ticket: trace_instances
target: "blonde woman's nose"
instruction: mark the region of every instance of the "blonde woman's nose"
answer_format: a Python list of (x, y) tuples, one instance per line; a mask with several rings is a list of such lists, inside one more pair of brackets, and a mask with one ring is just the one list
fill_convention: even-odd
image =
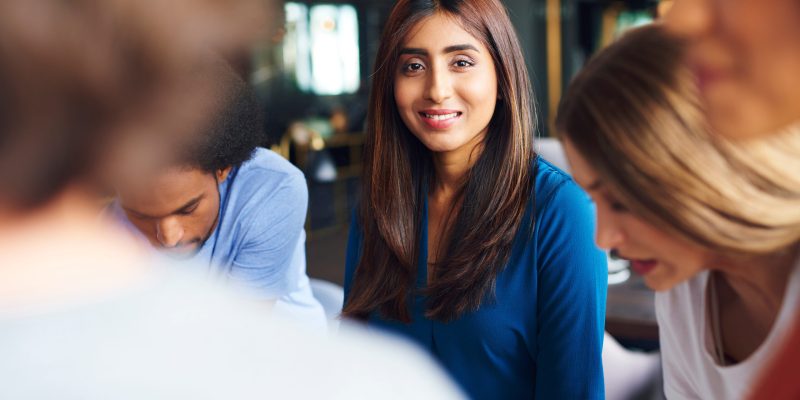
[(625, 234), (618, 224), (615, 218), (611, 215), (609, 211), (604, 211), (598, 210), (597, 213), (596, 242), (597, 246), (603, 249), (608, 250), (616, 248), (622, 245), (625, 240)]

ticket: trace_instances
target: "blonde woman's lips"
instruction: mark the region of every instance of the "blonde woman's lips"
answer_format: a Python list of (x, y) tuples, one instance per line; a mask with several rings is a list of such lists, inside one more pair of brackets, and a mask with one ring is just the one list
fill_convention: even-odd
[(637, 274), (641, 275), (645, 275), (654, 269), (658, 264), (656, 260), (630, 260), (631, 267)]

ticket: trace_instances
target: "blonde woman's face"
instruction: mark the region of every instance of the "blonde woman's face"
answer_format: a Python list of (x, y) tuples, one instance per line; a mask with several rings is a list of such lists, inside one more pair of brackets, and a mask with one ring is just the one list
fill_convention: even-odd
[(597, 229), (596, 242), (599, 247), (608, 250), (616, 250), (622, 258), (629, 260), (634, 271), (642, 276), (647, 286), (656, 291), (665, 291), (693, 277), (708, 266), (712, 258), (711, 254), (699, 247), (680, 238), (673, 237), (627, 210), (605, 186), (602, 177), (598, 176), (595, 170), (571, 144), (568, 140), (564, 140), (564, 146), (574, 180), (590, 195), (596, 206)]

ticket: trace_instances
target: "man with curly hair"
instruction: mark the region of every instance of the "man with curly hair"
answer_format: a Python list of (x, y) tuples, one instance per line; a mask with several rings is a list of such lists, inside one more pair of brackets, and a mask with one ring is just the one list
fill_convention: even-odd
[(308, 200), (307, 186), (303, 174), (279, 155), (258, 146), (264, 139), (258, 103), (250, 87), (226, 65), (216, 65), (211, 69), (224, 78), (226, 95), (218, 99), (222, 104), (222, 113), (211, 117), (209, 129), (181, 144), (171, 165), (156, 167), (136, 179), (116, 185), (118, 200), (112, 206), (112, 213), (147, 239), (154, 248), (172, 257), (190, 260), (193, 265), (207, 265), (210, 273), (248, 288), (253, 296), (274, 306), (274, 311), (318, 328), (325, 328), (325, 317), (321, 306), (313, 297), (306, 272), (304, 226)]

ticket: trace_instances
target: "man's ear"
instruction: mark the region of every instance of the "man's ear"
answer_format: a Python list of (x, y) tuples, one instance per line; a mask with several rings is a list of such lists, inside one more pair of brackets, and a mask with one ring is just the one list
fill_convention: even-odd
[(218, 182), (222, 182), (226, 179), (230, 172), (232, 168), (231, 166), (230, 166), (223, 169), (219, 169), (216, 171), (215, 176)]

